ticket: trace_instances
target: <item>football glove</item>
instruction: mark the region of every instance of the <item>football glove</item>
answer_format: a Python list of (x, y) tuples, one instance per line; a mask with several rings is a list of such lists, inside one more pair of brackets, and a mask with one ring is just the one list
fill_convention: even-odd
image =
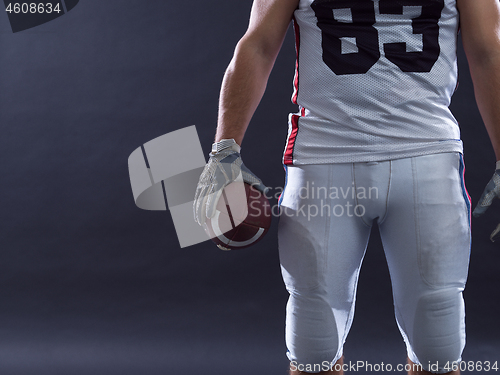
[[(484, 213), (489, 208), (495, 198), (500, 198), (500, 160), (496, 162), (496, 169), (491, 179), (488, 183), (481, 196), (478, 203), (475, 208), (473, 212), (473, 217), (478, 217)], [(490, 240), (493, 242), (499, 238), (500, 238), (500, 223), (490, 235)]]
[(258, 190), (264, 193), (267, 188), (263, 185), (262, 181), (249, 170), (243, 163), (240, 154), (241, 147), (233, 139), (224, 139), (212, 145), (212, 151), (209, 155), (209, 160), (204, 169), (199, 179), (193, 204), (194, 217), (196, 222), (203, 227), (206, 218), (211, 218), (215, 215), (217, 203), (221, 196), (224, 188), (232, 182), (239, 180), (248, 183)]

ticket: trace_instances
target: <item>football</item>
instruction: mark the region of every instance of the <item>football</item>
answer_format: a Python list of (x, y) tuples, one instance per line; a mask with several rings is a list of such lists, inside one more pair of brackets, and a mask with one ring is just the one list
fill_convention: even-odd
[(230, 184), (224, 188), (223, 193), (217, 204), (215, 216), (206, 220), (205, 230), (215, 244), (222, 250), (229, 250), (245, 248), (254, 244), (260, 240), (267, 232), (270, 227), (272, 217), (270, 204), (265, 195), (245, 182), (244, 185), (245, 196), (241, 195), (242, 190), (241, 183), (234, 183)]

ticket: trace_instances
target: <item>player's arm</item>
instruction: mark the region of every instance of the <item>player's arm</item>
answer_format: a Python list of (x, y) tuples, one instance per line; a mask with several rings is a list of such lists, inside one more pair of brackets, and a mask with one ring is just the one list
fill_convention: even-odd
[(262, 192), (266, 189), (261, 180), (256, 176), (243, 164), (240, 153), (240, 145), (251, 118), (264, 93), (268, 78), (299, 0), (254, 0), (251, 13), (248, 29), (237, 45), (233, 57), (226, 71), (222, 85), (219, 106), (219, 115), (216, 136), (208, 162), (201, 175), (198, 183), (193, 206), (195, 220), (201, 225), (205, 225), (206, 218), (212, 218), (215, 214), (217, 203), (221, 196), (225, 186), (240, 179)]
[(298, 5), (299, 0), (254, 0), (251, 13), (248, 29), (237, 45), (232, 59), (225, 73), (220, 93), (218, 125), (215, 139), (216, 143), (222, 139), (234, 139), (240, 145), (251, 118), (257, 107), (264, 93), (269, 76), (291, 20), (294, 12)]
[(467, 57), (474, 86), (476, 101), (496, 155), (496, 161), (500, 160), (500, 0), (457, 0), (457, 5), (460, 12), (460, 22), (463, 44)]
[[(497, 159), (496, 169), (473, 212), (476, 217), (482, 215), (488, 208), (493, 200), (500, 197), (500, 2), (496, 0), (457, 0), (457, 5), (460, 12), (460, 21), (463, 44), (467, 57), (474, 86), (476, 101), (493, 147)], [(500, 224), (493, 232), (489, 238), (493, 241), (500, 237)]]

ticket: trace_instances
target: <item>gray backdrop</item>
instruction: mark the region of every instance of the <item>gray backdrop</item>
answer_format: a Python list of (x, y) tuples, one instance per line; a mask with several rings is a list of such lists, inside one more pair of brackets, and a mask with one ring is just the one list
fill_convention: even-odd
[[(281, 280), (277, 253), (276, 222), (258, 247), (224, 253), (208, 242), (180, 250), (169, 213), (142, 211), (134, 206), (128, 175), (127, 157), (140, 145), (165, 133), (195, 124), (207, 154), (215, 131), (219, 85), (236, 43), (245, 31), (252, 0), (189, 1), (83, 0), (68, 14), (44, 25), (13, 34), (6, 14), (0, 15), (0, 184), (0, 374), (79, 374), (286, 374), (287, 363), (283, 335), (286, 294)], [(378, 235), (374, 230), (360, 281), (356, 318), (346, 345), (346, 360), (396, 364), (405, 362), (405, 350), (393, 317), (389, 277)], [(482, 218), (473, 220), (473, 242), (469, 283), (466, 291), (468, 340), (464, 361), (500, 361), (499, 286), (500, 245), (489, 243), (488, 236), (500, 220), (498, 205)], [(284, 186), (281, 156), (287, 131), (287, 114), (297, 110), (290, 102), (295, 60), (293, 37), (290, 30), (264, 96), (243, 144), (244, 162), (270, 186)], [(475, 104), (467, 64), (460, 49), (460, 87), (453, 100), (453, 110), (461, 125), (465, 147), (467, 187), (475, 204), (493, 171), (495, 158)]]

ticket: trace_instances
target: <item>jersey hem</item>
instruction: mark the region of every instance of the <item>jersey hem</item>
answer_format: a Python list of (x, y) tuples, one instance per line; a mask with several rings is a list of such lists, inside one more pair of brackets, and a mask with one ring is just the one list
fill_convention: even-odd
[(407, 149), (393, 151), (383, 150), (374, 150), (354, 153), (350, 152), (345, 154), (325, 156), (320, 158), (316, 157), (308, 157), (294, 158), (291, 164), (289, 161), (286, 165), (299, 165), (322, 164), (348, 163), (369, 162), (376, 162), (414, 157), (441, 153), (456, 152), (463, 154), (463, 143), (459, 140), (452, 143), (440, 143), (417, 148), (411, 150)]

